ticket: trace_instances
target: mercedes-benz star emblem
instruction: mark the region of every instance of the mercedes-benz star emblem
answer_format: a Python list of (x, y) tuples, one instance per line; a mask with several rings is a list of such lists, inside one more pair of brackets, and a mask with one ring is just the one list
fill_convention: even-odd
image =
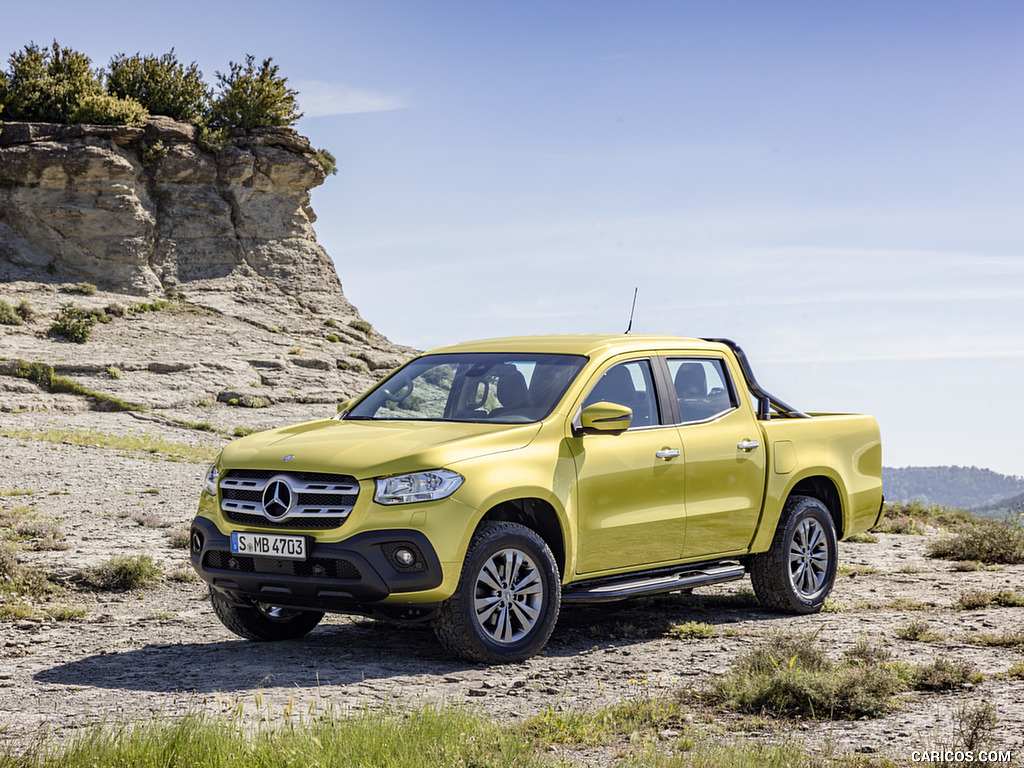
[(274, 520), (278, 520), (286, 516), (293, 507), (294, 499), (294, 494), (293, 490), (285, 478), (279, 476), (271, 479), (265, 487), (262, 498), (265, 517)]

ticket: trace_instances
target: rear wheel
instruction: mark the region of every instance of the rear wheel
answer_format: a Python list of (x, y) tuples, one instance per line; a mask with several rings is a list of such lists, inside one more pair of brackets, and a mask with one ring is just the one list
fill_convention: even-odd
[(316, 611), (304, 611), (263, 603), (256, 603), (252, 605), (237, 605), (231, 602), (219, 592), (210, 588), (211, 601), (215, 614), (228, 629), (237, 635), (246, 639), (258, 641), (275, 641), (295, 639), (305, 636), (319, 624), (324, 614)]
[(467, 660), (494, 663), (519, 661), (533, 656), (543, 648), (552, 633), (560, 608), (560, 583), (558, 569), (550, 549), (539, 535), (527, 527), (512, 522), (497, 522), (483, 524), (471, 540), (456, 593), (442, 605), (433, 626), (438, 639), (447, 650)]
[(749, 569), (754, 590), (761, 604), (783, 611), (802, 614), (813, 613), (821, 609), (834, 584), (837, 564), (837, 544), (835, 527), (830, 513), (821, 501), (813, 497), (795, 496), (787, 500), (770, 550), (751, 558)]

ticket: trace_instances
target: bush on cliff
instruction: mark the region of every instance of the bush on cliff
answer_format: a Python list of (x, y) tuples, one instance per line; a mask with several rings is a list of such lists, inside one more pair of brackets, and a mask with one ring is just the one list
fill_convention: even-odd
[(211, 93), (194, 61), (187, 68), (177, 60), (172, 47), (170, 52), (159, 57), (151, 55), (143, 56), (138, 53), (130, 57), (122, 53), (112, 58), (109, 64), (106, 85), (108, 93), (115, 97), (135, 99), (152, 114), (167, 116), (180, 121), (198, 123), (207, 111)]
[[(108, 125), (141, 125), (153, 113), (200, 126), (199, 144), (214, 152), (228, 144), (230, 130), (290, 126), (303, 116), (298, 110), (297, 92), (287, 86), (287, 81), (268, 57), (257, 66), (255, 57), (249, 54), (242, 65), (231, 61), (229, 74), (216, 73), (219, 81), (215, 96), (194, 62), (186, 67), (177, 60), (173, 50), (161, 56), (119, 54), (111, 59), (108, 72), (93, 69), (89, 57), (54, 41), (49, 47), (31, 43), (10, 55), (7, 70), (0, 72), (0, 111), (5, 120), (62, 123), (86, 123)], [(316, 157), (328, 176), (336, 172), (335, 158), (328, 152), (320, 149)]]
[(258, 68), (253, 55), (247, 55), (245, 65), (230, 62), (230, 73), (226, 75), (218, 72), (219, 91), (211, 106), (208, 123), (214, 128), (227, 127), (237, 127), (245, 129), (291, 125), (303, 115), (297, 111), (297, 92), (287, 87), (287, 79), (278, 75), (278, 67), (272, 64), (272, 58), (265, 59)]
[(90, 59), (80, 52), (61, 46), (55, 40), (50, 47), (44, 48), (31, 43), (10, 56), (3, 97), (6, 119), (60, 123), (88, 122), (102, 124), (140, 124), (145, 121), (146, 113), (137, 102), (110, 97), (104, 92), (99, 74), (92, 69)]
[(71, 116), (71, 122), (99, 125), (115, 125), (144, 126), (149, 113), (142, 104), (131, 98), (121, 98), (106, 93), (102, 94), (91, 94), (85, 97)]

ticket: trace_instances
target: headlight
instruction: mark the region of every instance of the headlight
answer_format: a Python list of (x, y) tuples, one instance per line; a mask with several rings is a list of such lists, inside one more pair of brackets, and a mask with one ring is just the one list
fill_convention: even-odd
[(464, 478), (456, 472), (444, 469), (428, 471), (375, 479), (376, 487), (374, 499), (378, 503), (388, 505), (439, 500), (450, 496), (462, 483)]
[(218, 488), (219, 470), (216, 464), (212, 464), (209, 468), (204, 481), (204, 491), (211, 496), (216, 497), (218, 492)]

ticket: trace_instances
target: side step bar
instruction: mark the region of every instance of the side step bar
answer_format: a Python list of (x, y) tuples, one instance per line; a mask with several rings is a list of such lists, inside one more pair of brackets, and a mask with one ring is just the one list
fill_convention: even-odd
[(564, 587), (561, 599), (563, 603), (589, 603), (615, 601), (635, 597), (717, 584), (741, 579), (747, 573), (743, 566), (731, 562), (698, 568), (650, 573), (581, 583)]

